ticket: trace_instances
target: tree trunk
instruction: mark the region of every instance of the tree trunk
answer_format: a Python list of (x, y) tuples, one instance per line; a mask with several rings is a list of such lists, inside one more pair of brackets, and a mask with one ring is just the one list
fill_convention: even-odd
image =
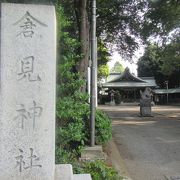
[[(78, 26), (79, 30), (79, 40), (81, 44), (80, 49), (80, 55), (82, 56), (80, 61), (77, 66), (77, 69), (80, 74), (81, 78), (83, 79), (87, 79), (87, 70), (89, 62), (89, 25), (87, 9), (87, 0), (74, 0), (75, 9), (77, 21)], [(82, 91), (85, 91), (86, 87), (85, 85), (82, 89)]]

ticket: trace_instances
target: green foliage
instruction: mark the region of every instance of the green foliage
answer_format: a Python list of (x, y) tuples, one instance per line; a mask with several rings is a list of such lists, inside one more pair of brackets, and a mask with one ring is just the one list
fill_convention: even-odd
[(57, 134), (58, 132), (57, 137), (56, 144), (60, 146), (65, 150), (70, 151), (76, 154), (77, 155), (79, 154), (81, 149), (84, 145), (86, 140), (87, 133), (85, 127), (88, 120), (89, 112), (89, 107), (85, 101), (84, 97), (73, 97), (65, 97), (60, 99), (57, 102), (57, 116), (58, 120), (57, 125), (58, 123)]
[(100, 65), (98, 68), (98, 77), (99, 79), (108, 77), (109, 73), (109, 67), (106, 63), (106, 65)]
[(169, 80), (169, 87), (174, 87), (179, 85), (180, 83), (180, 62), (179, 49), (179, 45), (178, 41), (174, 41), (164, 46), (152, 45), (152, 44), (146, 47), (144, 55), (139, 59), (138, 64), (138, 75), (141, 76), (154, 76), (157, 82), (160, 87), (165, 87), (165, 83), (163, 83), (167, 80)]
[(68, 31), (71, 26), (71, 24), (67, 18), (62, 14), (64, 14), (63, 9), (58, 5), (56, 9), (57, 14), (58, 26), (58, 34), (59, 58), (57, 68), (57, 99), (56, 120), (57, 124), (56, 129), (56, 163), (65, 163), (69, 162), (74, 159), (79, 155), (81, 149), (84, 145), (85, 137), (84, 127), (88, 117), (88, 106), (87, 101), (88, 97), (87, 94), (81, 93), (78, 88), (84, 83), (79, 77), (79, 75), (76, 71), (75, 67), (76, 63), (80, 57), (77, 55), (79, 44), (76, 39), (72, 38)]
[(162, 87), (164, 82), (167, 78), (161, 71), (162, 60), (160, 58), (160, 47), (159, 49), (157, 45), (149, 45), (145, 50), (145, 51), (144, 55), (140, 58), (137, 64), (138, 64), (138, 76), (143, 77), (149, 77), (154, 76), (159, 86)]
[[(81, 98), (81, 100), (76, 98), (74, 99), (66, 97), (59, 100), (57, 102), (57, 111), (58, 123), (57, 121), (58, 126), (56, 129), (56, 144), (57, 148), (56, 155), (56, 162), (66, 162), (76, 158), (79, 156), (81, 151), (84, 146), (89, 144), (90, 135), (89, 122), (89, 105), (87, 105), (85, 101), (83, 104), (83, 99), (85, 99), (85, 97)], [(95, 136), (96, 144), (103, 144), (107, 142), (111, 137), (112, 136), (111, 132), (112, 132), (111, 122), (107, 115), (98, 109), (96, 112), (96, 117)]]
[(98, 64), (98, 66), (104, 65), (108, 64), (107, 63), (110, 59), (111, 54), (110, 54), (108, 49), (106, 45), (102, 40), (98, 40), (98, 48), (97, 49), (98, 53), (97, 51), (98, 57), (97, 56), (98, 60), (97, 58)]
[(74, 169), (75, 169), (75, 173), (87, 173), (91, 174), (92, 178), (92, 180), (123, 180), (123, 177), (120, 177), (117, 172), (114, 168), (107, 165), (104, 161), (96, 160), (97, 161), (89, 162), (85, 162), (85, 163), (76, 165)]
[(76, 156), (77, 156), (76, 152), (73, 153), (73, 151), (69, 152), (70, 151), (64, 150), (61, 146), (57, 146), (56, 144), (55, 153), (55, 163), (58, 164), (67, 164), (73, 162), (75, 162), (77, 158)]
[[(90, 134), (89, 118), (90, 110), (88, 102), (88, 94), (80, 92), (80, 88), (84, 81), (80, 77), (79, 73), (76, 70), (76, 63), (79, 61), (80, 57), (78, 53), (79, 44), (77, 40), (72, 37), (68, 30), (72, 25), (67, 18), (63, 15), (64, 13), (61, 7), (57, 7), (58, 30), (58, 40), (60, 49), (59, 52), (59, 58), (57, 72), (57, 94), (56, 125), (57, 123), (56, 132), (56, 163), (70, 163), (76, 160), (79, 156), (83, 147), (89, 144)], [(98, 111), (96, 117), (97, 121), (96, 126), (96, 143), (102, 144), (106, 142), (111, 136), (111, 127), (110, 120), (103, 113)]]
[(145, 14), (144, 15), (144, 19), (145, 19), (142, 30), (142, 33), (144, 37), (149, 37), (150, 35), (157, 36), (161, 39), (163, 38), (164, 41), (168, 40), (168, 36), (170, 32), (174, 31), (175, 29), (179, 28), (180, 18), (180, 2), (179, 4), (178, 0), (154, 0), (148, 2), (148, 8)]
[(108, 67), (107, 63), (110, 59), (110, 55), (111, 55), (108, 51), (108, 49), (105, 44), (102, 40), (98, 40), (98, 47), (97, 52), (98, 50), (97, 54), (98, 54), (97, 60), (98, 66), (98, 77), (99, 79), (106, 78), (109, 74), (109, 65)]
[(116, 46), (119, 52), (122, 56), (128, 57), (132, 57), (132, 56), (134, 52), (138, 47), (137, 39), (134, 37), (139, 37), (140, 35), (141, 26), (142, 22), (142, 18), (141, 13), (146, 4), (147, 3), (143, 1), (139, 1), (129, 0), (128, 1), (122, 0), (110, 0), (112, 1), (106, 0), (97, 0), (97, 14), (99, 15), (97, 19), (97, 32), (98, 36), (104, 33), (105, 33), (106, 37), (105, 38), (105, 42), (116, 44)]
[(121, 64), (117, 61), (116, 61), (112, 69), (111, 68), (111, 73), (122, 73), (124, 70), (124, 68), (122, 64)]
[(112, 130), (111, 121), (107, 115), (102, 111), (100, 110), (96, 110), (95, 126), (96, 142), (98, 144), (104, 144), (110, 140), (112, 136)]
[(161, 53), (161, 57), (163, 61), (163, 63), (161, 67), (163, 74), (167, 75), (171, 75), (174, 72), (180, 69), (180, 39), (176, 39), (178, 40), (174, 41), (167, 45), (163, 48)]
[[(121, 55), (126, 57), (129, 61), (131, 59), (135, 51), (138, 49), (140, 40), (147, 44), (147, 40), (158, 39), (163, 43), (168, 42), (171, 33), (176, 34), (177, 38), (179, 36), (175, 32), (179, 32), (180, 8), (180, 4), (178, 0), (144, 0), (140, 1), (130, 0), (97, 0), (97, 12), (98, 16), (97, 21), (97, 36), (99, 40), (101, 35), (106, 35), (102, 39), (104, 40), (103, 44), (109, 48), (111, 43)], [(84, 28), (80, 25), (81, 21), (77, 17), (77, 5), (75, 8), (74, 5), (81, 1), (73, 0), (61, 0), (57, 2), (60, 2), (63, 6), (67, 16), (71, 19), (74, 24), (71, 33), (75, 36), (79, 35), (83, 31), (78, 28), (80, 27)], [(91, 2), (90, 4), (88, 0), (83, 10), (86, 10), (89, 17), (85, 20), (89, 21), (91, 18), (90, 8)], [(89, 22), (85, 24), (90, 24)]]
[(138, 76), (156, 76), (155, 72), (156, 73), (160, 72), (160, 66), (162, 63), (160, 60), (159, 56), (159, 52), (160, 50), (157, 45), (148, 45), (145, 50), (145, 52), (143, 56), (139, 59), (138, 64)]

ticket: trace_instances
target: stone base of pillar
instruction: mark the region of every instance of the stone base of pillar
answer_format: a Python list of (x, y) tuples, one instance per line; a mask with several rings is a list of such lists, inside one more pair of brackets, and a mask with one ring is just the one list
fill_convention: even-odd
[(86, 147), (81, 154), (81, 156), (80, 160), (83, 161), (87, 161), (102, 160), (106, 160), (107, 156), (103, 151), (102, 148), (102, 146), (95, 146), (93, 147)]
[(73, 174), (73, 172), (72, 165), (70, 164), (59, 164), (55, 166), (55, 180), (92, 180), (91, 175), (89, 174)]
[(151, 117), (152, 116), (151, 113), (151, 107), (140, 107), (140, 115), (144, 117)]

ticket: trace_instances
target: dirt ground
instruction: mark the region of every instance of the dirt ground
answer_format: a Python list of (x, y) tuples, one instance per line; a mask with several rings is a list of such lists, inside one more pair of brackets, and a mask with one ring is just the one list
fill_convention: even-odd
[(152, 109), (152, 117), (145, 117), (143, 118), (139, 116), (139, 107), (136, 105), (127, 106), (100, 106), (99, 108), (105, 111), (109, 115), (112, 120), (113, 132), (113, 138), (107, 145), (105, 150), (108, 155), (108, 163), (113, 164), (120, 174), (124, 176), (130, 177), (135, 180), (172, 180), (180, 178), (180, 112), (180, 106), (154, 106)]

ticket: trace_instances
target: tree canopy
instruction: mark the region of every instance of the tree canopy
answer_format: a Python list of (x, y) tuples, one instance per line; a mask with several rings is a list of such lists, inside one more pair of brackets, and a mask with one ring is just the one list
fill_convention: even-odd
[(161, 71), (161, 66), (162, 62), (159, 56), (159, 50), (160, 50), (157, 45), (148, 45), (145, 50), (145, 52), (143, 56), (139, 59), (138, 64), (137, 62), (138, 67), (137, 72), (138, 70), (138, 76), (143, 77), (149, 77), (154, 76), (158, 84), (163, 86), (163, 82), (167, 79), (163, 74)]
[(144, 22), (142, 30), (142, 33), (143, 37), (147, 39), (148, 37), (152, 36), (157, 37), (164, 43), (168, 42), (169, 40), (171, 32), (173, 35), (174, 33), (174, 37), (178, 37), (180, 25), (180, 4), (179, 0), (154, 0), (148, 2), (147, 7), (146, 13), (144, 15)]
[[(120, 54), (130, 60), (134, 53), (138, 49), (139, 42), (146, 43), (154, 38), (158, 39), (162, 44), (166, 44), (171, 38), (176, 39), (178, 35), (179, 30), (180, 12), (180, 4), (178, 0), (158, 0), (154, 1), (146, 0), (139, 1), (133, 0), (97, 0), (97, 37), (104, 41), (107, 47), (111, 44), (117, 49)], [(74, 23), (72, 30), (74, 30), (74, 34), (79, 34), (81, 45), (87, 47), (83, 51), (79, 51), (83, 54), (88, 54), (89, 48), (88, 44), (89, 42), (90, 18), (91, 1), (85, 0), (83, 6), (80, 0), (71, 0), (69, 1), (61, 0), (58, 2), (63, 5), (68, 16)], [(81, 60), (86, 62), (88, 59), (87, 57)]]
[(110, 71), (112, 73), (122, 73), (124, 71), (124, 67), (123, 66), (120, 62), (116, 61), (114, 65)]
[(161, 51), (161, 56), (162, 62), (163, 60), (162, 66), (161, 68), (163, 73), (167, 75), (170, 75), (180, 69), (180, 42), (178, 37), (177, 39), (173, 41), (169, 44), (163, 47)]
[(148, 76), (154, 76), (157, 82), (160, 87), (165, 87), (164, 81), (169, 80), (169, 86), (171, 87), (175, 87), (180, 85), (180, 52), (179, 43), (175, 42), (173, 42), (163, 47), (156, 44), (150, 44), (146, 47), (144, 55), (139, 59), (138, 64), (138, 75), (143, 77)]
[(141, 13), (145, 7), (145, 2), (141, 1), (129, 0), (131, 1), (121, 0), (97, 0), (97, 11), (98, 15), (97, 22), (97, 34), (98, 36), (102, 34), (103, 32), (105, 35), (105, 42), (112, 43), (116, 44), (117, 49), (119, 50), (120, 54), (125, 56), (128, 57), (132, 57), (134, 51), (138, 48), (138, 44), (136, 38), (140, 37), (140, 24), (142, 24), (141, 15)]

